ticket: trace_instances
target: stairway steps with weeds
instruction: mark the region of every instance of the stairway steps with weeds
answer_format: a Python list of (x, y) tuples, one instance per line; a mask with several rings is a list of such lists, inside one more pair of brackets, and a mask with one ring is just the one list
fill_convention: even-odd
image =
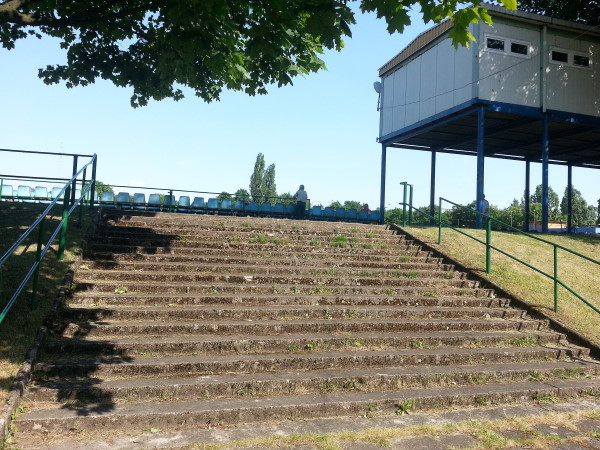
[(572, 396), (599, 395), (600, 366), (589, 358), (589, 350), (570, 343), (565, 335), (550, 329), (547, 321), (528, 316), (492, 291), (385, 226), (246, 217), (132, 212), (111, 210), (99, 217), (62, 308), (53, 318), (41, 357), (33, 368), (33, 379), (25, 392), (20, 414), (15, 419), (15, 443), (27, 448), (27, 437), (74, 432), (84, 443), (88, 430), (111, 433), (126, 430), (205, 428), (266, 421), (306, 420), (308, 432), (312, 418), (337, 416), (370, 417), (407, 414), (412, 411), (516, 403), (542, 403)]

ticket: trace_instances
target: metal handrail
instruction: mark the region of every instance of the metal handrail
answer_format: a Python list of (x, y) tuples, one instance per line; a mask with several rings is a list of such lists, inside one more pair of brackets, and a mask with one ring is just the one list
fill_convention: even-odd
[[(44, 211), (34, 222), (5, 253), (0, 259), (0, 294), (4, 285), (2, 268), (8, 259), (33, 231), (39, 225), (38, 237), (35, 261), (9, 300), (0, 314), (0, 323), (2, 322), (33, 275), (31, 307), (35, 309), (40, 263), (55, 239), (60, 234), (57, 259), (63, 260), (66, 242), (68, 220), (75, 208), (80, 205), (94, 184), (95, 180), (95, 172), (97, 157), (93, 155), (92, 160), (85, 165), (67, 181), (57, 196), (48, 205)], [(63, 208), (62, 219), (42, 249), (42, 243), (45, 227), (46, 219), (53, 207), (56, 206), (62, 196)], [(76, 199), (70, 194), (78, 178), (83, 173), (83, 185), (80, 198)], [(92, 182), (85, 185), (86, 170), (91, 165), (93, 169)], [(93, 207), (93, 190), (90, 196), (90, 207)], [(81, 224), (81, 208), (79, 219)]]
[[(406, 190), (407, 182), (404, 185), (405, 192), (403, 204), (403, 226), (406, 226), (407, 220), (406, 207), (408, 207), (409, 215), (409, 224), (412, 223), (412, 212), (413, 210), (433, 220), (437, 220), (438, 226), (438, 244), (442, 244), (442, 227), (445, 226), (486, 246), (486, 273), (491, 273), (491, 250), (494, 250), (518, 262), (552, 280), (554, 284), (553, 290), (554, 298), (554, 311), (558, 313), (559, 287), (560, 285), (597, 313), (600, 314), (600, 309), (591, 303), (559, 278), (558, 267), (558, 249), (562, 250), (600, 266), (600, 261), (579, 253), (573, 250), (513, 227), (497, 219), (476, 210), (456, 203), (442, 197), (439, 200), (439, 212), (437, 218), (418, 209), (413, 207), (412, 202), (412, 191), (410, 204), (406, 202)], [(520, 259), (497, 247), (492, 245), (491, 241), (492, 233), (492, 222), (495, 222), (503, 226), (507, 229), (525, 236), (550, 245), (553, 247), (553, 274), (550, 274)], [(473, 212), (486, 220), (486, 240), (484, 241), (467, 233), (461, 229), (444, 222), (442, 218), (442, 204), (444, 201), (464, 210)]]

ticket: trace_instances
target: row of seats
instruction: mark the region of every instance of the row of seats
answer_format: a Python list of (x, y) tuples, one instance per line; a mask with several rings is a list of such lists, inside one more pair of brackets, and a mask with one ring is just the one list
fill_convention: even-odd
[[(103, 192), (98, 202), (107, 208), (119, 208), (125, 210), (138, 210), (189, 213), (212, 213), (228, 215), (239, 215), (282, 217), (293, 217), (296, 213), (296, 205), (279, 203), (273, 204), (266, 202), (260, 204), (256, 202), (247, 202), (236, 200), (209, 198), (205, 201), (204, 197), (194, 197), (193, 201), (189, 196), (181, 196), (177, 199), (172, 195), (166, 195), (162, 196), (158, 194), (150, 194), (147, 201), (144, 193), (136, 193), (132, 196), (127, 192), (119, 192), (116, 196), (111, 192)], [(312, 206), (306, 215), (313, 220), (327, 220), (369, 222), (378, 222), (380, 218), (379, 211), (369, 213), (365, 211), (347, 210), (339, 208)]]
[[(1, 199), (4, 200), (35, 202), (49, 202), (57, 198), (63, 199), (61, 193), (62, 187), (55, 187), (48, 190), (48, 188), (44, 186), (36, 186), (35, 188), (25, 185), (19, 185), (15, 191), (12, 185), (2, 184)], [(79, 198), (81, 195), (81, 190), (76, 188), (75, 198)]]

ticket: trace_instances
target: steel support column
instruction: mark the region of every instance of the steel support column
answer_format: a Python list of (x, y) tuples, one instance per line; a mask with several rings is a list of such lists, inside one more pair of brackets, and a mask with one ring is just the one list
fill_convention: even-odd
[[(478, 109), (477, 134), (477, 175), (476, 198), (476, 208), (479, 209), (479, 203), (483, 200), (484, 192), (484, 166), (485, 150), (484, 146), (485, 134), (485, 113), (484, 106), (482, 106)], [(476, 220), (476, 228), (481, 229), (483, 224), (481, 215), (477, 215)]]
[(549, 115), (544, 113), (543, 121), (542, 144), (542, 218), (542, 233), (548, 233), (548, 214), (549, 204), (548, 200), (549, 170)]
[(526, 161), (525, 178), (524, 201), (525, 205), (524, 226), (524, 231), (529, 231), (529, 225), (531, 220), (530, 215), (530, 161)]
[(567, 232), (570, 233), (572, 232), (573, 223), (572, 220), (572, 166), (573, 165), (569, 164), (567, 173), (568, 177), (567, 188)]
[(381, 174), (380, 197), (380, 223), (382, 224), (384, 223), (385, 207), (385, 193), (386, 171), (386, 146), (382, 144)]
[(429, 213), (431, 217), (429, 222), (430, 226), (435, 226), (435, 198), (436, 164), (436, 156), (437, 154), (435, 150), (432, 150), (431, 155), (431, 164), (430, 187), (430, 213)]

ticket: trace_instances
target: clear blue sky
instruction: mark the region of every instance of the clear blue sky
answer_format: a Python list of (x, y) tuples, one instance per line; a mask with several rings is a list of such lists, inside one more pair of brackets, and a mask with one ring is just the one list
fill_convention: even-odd
[[(107, 184), (151, 186), (217, 192), (247, 189), (256, 156), (261, 151), (265, 156), (266, 164), (276, 164), (277, 192), (295, 192), (299, 184), (304, 183), (311, 200), (325, 205), (333, 201), (357, 200), (377, 207), (379, 203), (381, 149), (377, 141), (379, 116), (376, 110), (377, 96), (372, 86), (378, 78), (378, 69), (427, 28), (418, 17), (403, 35), (389, 35), (382, 20), (358, 13), (353, 35), (342, 52), (328, 52), (324, 57), (329, 70), (294, 80), (294, 85), (281, 88), (272, 87), (266, 96), (250, 97), (240, 93), (225, 92), (220, 102), (206, 104), (187, 90), (185, 100), (154, 102), (143, 108), (133, 109), (128, 102), (132, 92), (102, 81), (91, 86), (68, 89), (62, 85), (45, 86), (37, 77), (37, 68), (64, 60), (57, 43), (49, 39), (21, 41), (12, 52), (0, 48), (0, 84), (3, 88), (0, 148), (89, 154), (96, 153), (99, 158), (98, 178)], [(415, 205), (429, 204), (430, 153), (388, 149), (386, 207), (396, 207), (402, 196), (399, 181), (413, 183)], [(475, 157), (438, 155), (437, 194), (460, 203), (470, 203), (475, 197)], [(486, 159), (485, 192), (491, 204), (506, 208), (514, 198), (521, 199), (524, 187), (524, 164)], [(66, 158), (21, 156), (0, 152), (0, 173), (61, 177), (70, 175), (71, 161)], [(574, 168), (573, 181), (589, 204), (595, 205), (600, 193), (597, 171)], [(550, 166), (550, 184), (561, 198), (567, 182), (566, 168)], [(541, 167), (535, 163), (532, 167), (532, 191), (541, 181)]]

